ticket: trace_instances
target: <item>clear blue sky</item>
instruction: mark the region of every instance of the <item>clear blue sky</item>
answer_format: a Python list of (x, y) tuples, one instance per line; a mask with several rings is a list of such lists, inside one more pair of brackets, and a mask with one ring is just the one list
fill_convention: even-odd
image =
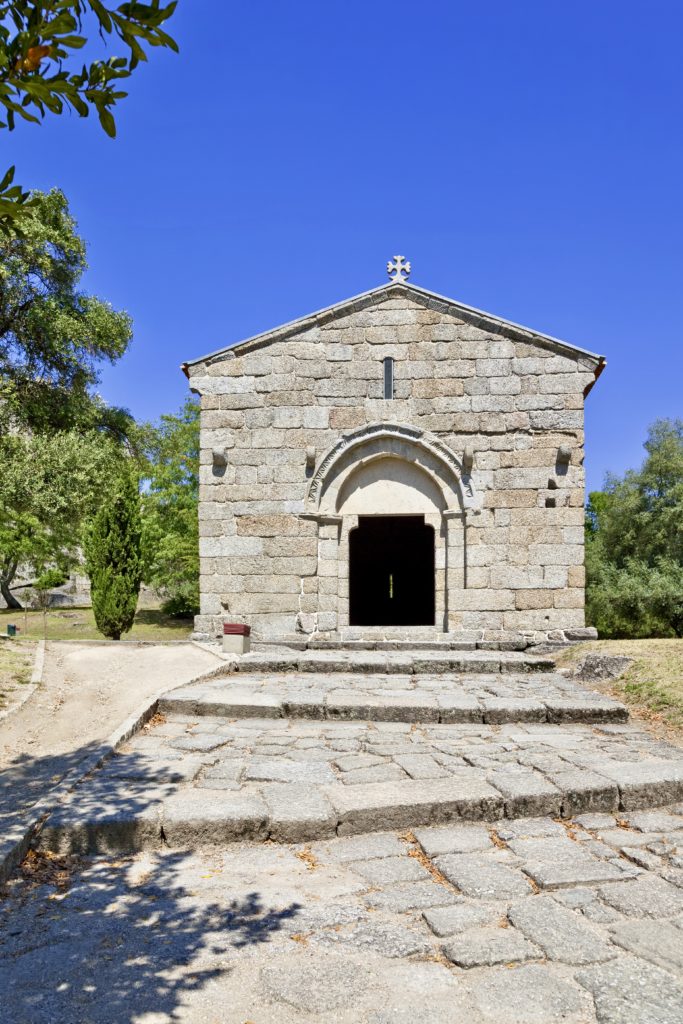
[(568, 5), (539, 0), (466, 0), (295, 2), (224, 3), (219, 0), (181, 0), (171, 28), (181, 47), (181, 56), (156, 52), (130, 83), (130, 97), (119, 106), (117, 141), (107, 140), (94, 119), (64, 117), (1, 135), (2, 165), (17, 163), (19, 180), (28, 187), (62, 187), (89, 245), (87, 288), (133, 315), (136, 335), (128, 356), (103, 372), (102, 395), (145, 419), (178, 408), (187, 390), (180, 362), (385, 282), (385, 261), (397, 251), (411, 258), (415, 283), (606, 355), (609, 365), (587, 402), (588, 487), (600, 486), (604, 473), (640, 463), (646, 427), (655, 417), (683, 415), (681, 298), (683, 218), (683, 4), (678, 0), (576, 0)]

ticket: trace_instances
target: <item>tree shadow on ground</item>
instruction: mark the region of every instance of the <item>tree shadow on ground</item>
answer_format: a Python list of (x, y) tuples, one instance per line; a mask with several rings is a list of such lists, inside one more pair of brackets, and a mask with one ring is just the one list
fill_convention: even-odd
[[(140, 1020), (157, 1024), (185, 1019), (183, 1009), (192, 994), (228, 974), (253, 950), (297, 930), (292, 924), (303, 907), (296, 902), (268, 905), (253, 877), (222, 875), (221, 852), (215, 849), (201, 857), (187, 851), (165, 849), (155, 813), (161, 799), (175, 789), (172, 764), (155, 765), (150, 757), (129, 754), (112, 760), (78, 788), (47, 822), (43, 835), (46, 846), (75, 853), (33, 853), (5, 888), (0, 904), (0, 988), (3, 1006), (1, 1018), (13, 1024), (137, 1024)], [(157, 850), (131, 857), (131, 851), (140, 841), (153, 846), (155, 829)], [(26, 778), (30, 777), (31, 759), (22, 757), (20, 767)], [(44, 768), (36, 758), (33, 767), (41, 775)], [(195, 1005), (193, 1020), (203, 1018)], [(87, 824), (94, 819), (100, 823), (96, 830)]]
[(10, 820), (15, 821), (21, 816), (29, 814), (31, 806), (43, 797), (70, 772), (100, 748), (101, 744), (93, 742), (73, 751), (48, 755), (36, 758), (26, 754), (18, 756), (4, 766), (0, 775), (0, 831)]
[(181, 616), (169, 614), (160, 609), (148, 609), (140, 608), (136, 611), (135, 618), (135, 625), (166, 626), (173, 627), (180, 630), (184, 628), (191, 632), (194, 624), (194, 620), (192, 616)]

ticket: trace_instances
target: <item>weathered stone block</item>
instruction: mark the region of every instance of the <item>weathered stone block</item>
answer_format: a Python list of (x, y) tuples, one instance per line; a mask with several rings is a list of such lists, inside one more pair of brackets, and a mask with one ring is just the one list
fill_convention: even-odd
[(502, 812), (502, 797), (482, 780), (478, 772), (464, 770), (452, 779), (369, 784), (360, 788), (345, 786), (326, 787), (325, 794), (335, 808), (339, 817), (338, 833), (342, 835), (373, 829), (402, 828), (422, 823), (446, 822), (459, 819), (468, 820), (482, 819), (493, 820)]
[(476, 899), (499, 900), (512, 899), (529, 895), (532, 890), (529, 881), (521, 871), (509, 867), (496, 861), (480, 855), (456, 854), (448, 854), (436, 858), (435, 862), (441, 873), (465, 895)]
[(537, 959), (542, 955), (539, 947), (528, 941), (514, 928), (503, 929), (493, 928), (472, 928), (463, 936), (451, 940), (443, 946), (444, 953), (453, 963), (465, 968), (481, 967)]
[(513, 925), (531, 941), (541, 948), (549, 959), (573, 965), (581, 965), (613, 959), (618, 954), (613, 946), (603, 940), (573, 912), (561, 906), (552, 897), (541, 895), (513, 904), (508, 912), (508, 916)]
[(562, 609), (567, 608), (583, 609), (585, 602), (585, 597), (583, 589), (577, 588), (570, 588), (553, 592), (554, 607)]
[(518, 610), (541, 609), (548, 607), (552, 599), (552, 595), (549, 595), (547, 590), (519, 590), (515, 595), (515, 605)]
[(174, 848), (194, 848), (202, 844), (211, 845), (246, 839), (263, 839), (267, 837), (268, 807), (256, 796), (236, 791), (185, 789), (164, 801), (162, 822), (166, 844)]

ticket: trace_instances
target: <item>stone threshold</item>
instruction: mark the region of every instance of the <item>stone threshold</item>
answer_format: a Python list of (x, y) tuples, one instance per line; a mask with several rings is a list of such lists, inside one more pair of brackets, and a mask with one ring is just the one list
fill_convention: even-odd
[(252, 633), (252, 650), (262, 652), (280, 648), (299, 651), (358, 651), (381, 650), (488, 651), (542, 653), (552, 649), (560, 650), (579, 642), (597, 639), (597, 631), (591, 627), (528, 633), (497, 630), (462, 630), (446, 632), (430, 627), (395, 627), (359, 628), (347, 627), (336, 633), (303, 635), (295, 633), (266, 636)]

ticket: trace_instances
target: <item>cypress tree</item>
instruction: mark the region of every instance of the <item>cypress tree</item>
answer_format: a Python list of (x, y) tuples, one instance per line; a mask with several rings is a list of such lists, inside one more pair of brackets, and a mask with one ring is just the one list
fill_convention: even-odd
[(117, 640), (133, 626), (142, 574), (140, 504), (137, 480), (127, 472), (119, 480), (113, 492), (96, 514), (86, 540), (86, 569), (90, 580), (92, 605), (97, 628), (108, 638)]

